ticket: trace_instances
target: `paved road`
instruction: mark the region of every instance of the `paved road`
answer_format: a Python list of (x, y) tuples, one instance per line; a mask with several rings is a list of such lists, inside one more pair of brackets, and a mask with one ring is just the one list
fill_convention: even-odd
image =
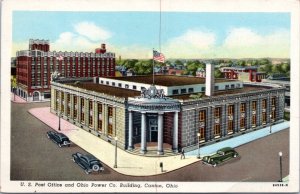
[(247, 144), (236, 149), (242, 157), (215, 168), (205, 165), (199, 162), (171, 172), (156, 176), (144, 177), (140, 177), (126, 176), (118, 173), (106, 166), (104, 172), (99, 175), (86, 175), (82, 169), (71, 161), (71, 154), (77, 151), (87, 153), (79, 147), (73, 144), (70, 148), (60, 148), (46, 137), (46, 131), (51, 130), (48, 126), (38, 120), (27, 112), (29, 108), (49, 106), (49, 103), (40, 103), (20, 104), (12, 103), (11, 156), (11, 179), (14, 180), (70, 180), (74, 180), (78, 181), (83, 180), (123, 181), (224, 181), (248, 181), (246, 182), (277, 181), (279, 178), (279, 163), (278, 152), (283, 151), (283, 177), (287, 176), (289, 167), (289, 130), (285, 130)]

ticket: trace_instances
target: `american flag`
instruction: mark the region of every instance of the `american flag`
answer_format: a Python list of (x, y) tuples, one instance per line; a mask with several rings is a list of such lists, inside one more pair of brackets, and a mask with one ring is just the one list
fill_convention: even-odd
[(161, 53), (160, 53), (157, 51), (153, 50), (153, 60), (164, 63), (165, 60), (165, 56)]
[(57, 60), (62, 61), (64, 59), (62, 55), (58, 56), (60, 57), (56, 57)]

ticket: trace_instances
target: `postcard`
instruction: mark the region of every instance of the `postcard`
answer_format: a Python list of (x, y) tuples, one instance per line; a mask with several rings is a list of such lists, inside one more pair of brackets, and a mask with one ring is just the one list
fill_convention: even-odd
[(221, 192), (225, 193), (258, 192), (299, 192), (299, 22), (300, 1), (252, 0), (205, 0), (201, 1), (141, 0), (66, 0), (62, 1), (56, 0), (1, 0), (1, 172), (0, 191), (10, 193), (57, 193), (61, 192), (80, 193), (84, 192), (95, 193), (200, 193)]

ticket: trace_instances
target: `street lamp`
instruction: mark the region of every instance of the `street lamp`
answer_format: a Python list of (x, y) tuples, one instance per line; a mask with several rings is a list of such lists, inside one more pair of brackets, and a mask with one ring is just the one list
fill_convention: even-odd
[(272, 133), (272, 114), (270, 114), (270, 133)]
[(198, 151), (197, 158), (200, 159), (200, 139), (199, 141), (200, 137), (200, 133), (198, 131), (197, 135), (198, 139)]
[(279, 154), (280, 164), (280, 178), (279, 182), (282, 182), (282, 152), (281, 151), (277, 154)]
[(58, 131), (62, 130), (61, 129), (61, 113), (59, 111), (58, 115), (59, 119), (59, 122)]
[(114, 168), (117, 168), (117, 143), (118, 139), (116, 135), (115, 140), (115, 161)]

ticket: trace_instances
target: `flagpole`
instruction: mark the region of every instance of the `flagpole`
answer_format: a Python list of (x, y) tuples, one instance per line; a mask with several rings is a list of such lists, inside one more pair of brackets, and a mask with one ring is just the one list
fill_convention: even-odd
[(154, 49), (153, 47), (152, 58), (153, 62), (152, 67), (153, 65), (152, 69), (153, 67), (153, 86), (154, 84)]

